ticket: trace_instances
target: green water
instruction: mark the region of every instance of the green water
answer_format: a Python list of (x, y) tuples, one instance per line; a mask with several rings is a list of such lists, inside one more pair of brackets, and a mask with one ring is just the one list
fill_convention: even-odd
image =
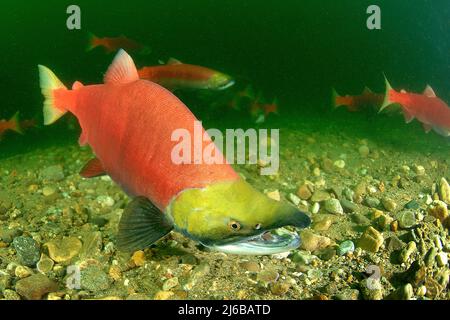
[[(38, 85), (36, 64), (49, 65), (67, 86), (77, 79), (86, 84), (99, 83), (113, 56), (105, 54), (101, 48), (85, 53), (88, 31), (101, 36), (116, 36), (123, 34), (150, 46), (154, 52), (147, 56), (134, 55), (137, 65), (153, 65), (172, 56), (190, 63), (208, 66), (228, 73), (237, 78), (237, 85), (251, 84), (270, 99), (278, 96), (283, 124), (302, 127), (306, 121), (316, 130), (332, 129), (375, 132), (374, 137), (379, 137), (378, 132), (384, 131), (383, 139), (401, 143), (401, 139), (388, 133), (392, 130), (399, 135), (415, 134), (418, 130), (414, 125), (405, 127), (400, 116), (395, 120), (339, 112), (331, 113), (329, 101), (331, 87), (335, 87), (340, 93), (358, 94), (366, 85), (378, 92), (384, 92), (383, 71), (395, 87), (420, 92), (428, 82), (445, 102), (450, 100), (448, 76), (450, 64), (450, 43), (448, 34), (450, 7), (446, 1), (376, 1), (381, 9), (381, 30), (368, 30), (366, 26), (366, 10), (372, 1), (307, 1), (166, 1), (133, 1), (129, 3), (105, 1), (76, 1), (81, 10), (81, 30), (68, 30), (66, 26), (66, 9), (71, 1), (45, 1), (36, 6), (24, 1), (4, 1), (0, 33), (2, 39), (1, 72), (2, 107), (0, 111), (0, 118), (7, 118), (19, 109), (23, 118), (36, 118), (42, 124), (41, 109), (42, 99)], [(77, 134), (69, 134), (63, 124), (50, 128), (41, 128), (23, 137), (10, 136), (2, 142), (2, 156), (27, 150), (38, 144), (45, 144), (49, 141), (67, 143)], [(208, 107), (197, 108), (196, 96), (187, 94), (186, 101), (199, 117), (214, 124), (214, 115)], [(418, 140), (439, 144), (443, 139), (429, 138), (417, 133)], [(230, 113), (230, 126), (234, 127), (242, 116)]]

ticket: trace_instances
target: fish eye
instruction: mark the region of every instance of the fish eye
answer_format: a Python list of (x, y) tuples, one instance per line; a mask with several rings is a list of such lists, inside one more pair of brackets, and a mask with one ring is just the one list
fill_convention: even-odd
[(261, 229), (261, 224), (259, 223), (257, 223), (254, 228), (257, 230)]
[(230, 221), (228, 224), (228, 225), (233, 231), (237, 231), (240, 230), (241, 226), (239, 222), (235, 221)]

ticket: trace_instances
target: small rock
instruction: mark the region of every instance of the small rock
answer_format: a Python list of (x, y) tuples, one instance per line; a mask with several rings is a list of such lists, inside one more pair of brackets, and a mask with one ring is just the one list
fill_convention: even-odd
[(29, 237), (21, 236), (14, 238), (13, 243), (12, 243), (22, 264), (26, 266), (33, 266), (39, 261), (40, 255), (40, 251), (38, 243), (33, 239)]
[(78, 255), (82, 247), (82, 243), (78, 238), (74, 237), (67, 237), (62, 239), (56, 240), (56, 239), (46, 243), (45, 245), (48, 249), (48, 252), (51, 259), (58, 263), (69, 263), (74, 257)]
[(402, 211), (397, 214), (397, 218), (400, 228), (404, 229), (408, 229), (414, 227), (417, 223), (415, 212), (411, 211), (412, 210), (408, 210), (406, 211)]
[(337, 253), (341, 256), (342, 256), (350, 252), (352, 252), (355, 250), (355, 246), (353, 242), (349, 240), (342, 242), (339, 246), (337, 250)]
[(114, 199), (112, 197), (108, 196), (98, 196), (97, 198), (97, 202), (103, 207), (112, 207), (115, 203)]
[(305, 251), (297, 251), (292, 254), (291, 259), (293, 262), (305, 265), (309, 265), (314, 259), (317, 259), (317, 257)]
[(31, 276), (33, 273), (32, 269), (28, 268), (30, 267), (22, 266), (17, 266), (14, 272), (16, 277), (17, 277), (21, 279)]
[(136, 266), (139, 267), (144, 266), (145, 262), (146, 262), (145, 255), (144, 251), (140, 250), (134, 252), (131, 258), (131, 262)]
[(154, 299), (157, 300), (169, 300), (174, 294), (174, 292), (170, 291), (159, 291), (155, 294)]
[(23, 279), (19, 280), (16, 284), (15, 288), (18, 294), (28, 300), (41, 300), (42, 296), (50, 292), (58, 290), (58, 285), (54, 282), (46, 277), (45, 275), (38, 273)]
[(111, 283), (109, 276), (98, 266), (94, 265), (89, 265), (81, 270), (81, 288), (92, 292), (96, 292), (106, 290), (110, 287)]
[(444, 202), (449, 205), (450, 205), (450, 187), (446, 179), (445, 178), (441, 178), (439, 185), (439, 194), (440, 200)]
[(403, 249), (400, 254), (400, 262), (405, 263), (408, 261), (412, 254), (416, 252), (417, 248), (417, 246), (415, 242), (414, 241), (410, 241), (406, 247), (406, 248)]
[(385, 197), (383, 198), (382, 199), (382, 203), (385, 209), (390, 212), (394, 212), (396, 210), (397, 206), (396, 202), (389, 198)]
[(339, 215), (344, 213), (343, 209), (339, 200), (332, 198), (333, 199), (329, 199), (324, 202), (324, 207), (327, 212), (334, 214), (339, 214)]
[(346, 165), (344, 160), (340, 159), (341, 160), (337, 160), (334, 162), (334, 166), (340, 169), (343, 169), (345, 166)]
[(427, 267), (431, 268), (432, 267), (433, 267), (437, 254), (438, 253), (437, 248), (433, 247), (429, 249), (429, 250), (425, 256), (424, 261)]
[(344, 211), (349, 212), (353, 212), (357, 211), (358, 207), (356, 204), (346, 199), (341, 199), (340, 202), (344, 210)]
[(347, 187), (344, 187), (342, 191), (342, 195), (345, 199), (349, 201), (353, 201), (354, 197), (354, 191)]
[(264, 270), (257, 274), (257, 281), (261, 282), (262, 284), (266, 285), (273, 282), (277, 281), (279, 277), (279, 275), (276, 271), (272, 270)]
[(414, 291), (412, 285), (408, 283), (409, 284), (402, 286), (390, 294), (387, 298), (389, 300), (409, 300), (413, 297), (414, 293)]
[(380, 204), (380, 200), (379, 200), (376, 198), (367, 196), (365, 199), (365, 203), (368, 207), (373, 208), (377, 208)]
[(290, 284), (286, 281), (281, 281), (283, 282), (279, 282), (273, 283), (270, 287), (270, 291), (271, 289), (272, 294), (280, 296), (286, 294), (290, 288)]
[(314, 222), (313, 227), (312, 225), (313, 230), (318, 231), (327, 231), (330, 227), (332, 224), (332, 219), (328, 217), (326, 217), (324, 218)]
[(428, 207), (427, 212), (428, 214), (438, 219), (443, 223), (449, 215), (446, 203), (442, 201), (436, 200)]
[(311, 208), (311, 213), (313, 214), (317, 214), (319, 212), (320, 208), (320, 204), (317, 202), (315, 202)]
[(41, 172), (41, 177), (46, 180), (53, 181), (60, 181), (64, 179), (64, 175), (62, 166), (58, 165), (53, 165), (55, 166), (51, 166), (44, 168)]
[(424, 265), (422, 264), (417, 260), (415, 260), (408, 269), (402, 276), (403, 280), (407, 282), (412, 284), (415, 288), (416, 287), (421, 284), (424, 280), (426, 275), (426, 269)]
[(336, 300), (358, 300), (359, 298), (360, 293), (359, 290), (355, 289), (344, 289), (343, 291), (335, 296)]
[(404, 207), (407, 209), (416, 210), (420, 208), (418, 207), (420, 207), (418, 202), (414, 200), (412, 200), (407, 203), (406, 203)]
[(259, 263), (252, 261), (247, 261), (240, 263), (240, 267), (247, 271), (254, 273), (256, 273), (260, 271), (261, 269)]
[(377, 252), (383, 243), (384, 239), (382, 234), (375, 229), (373, 227), (369, 226), (359, 240), (358, 245), (360, 247), (364, 250), (371, 252)]
[(288, 196), (289, 200), (296, 206), (298, 206), (300, 203), (301, 199), (297, 196), (291, 193)]
[(438, 266), (441, 267), (446, 266), (448, 263), (448, 254), (444, 252), (441, 252), (437, 254), (436, 259)]
[(274, 200), (279, 201), (281, 200), (281, 196), (278, 190), (274, 190), (276, 191), (268, 192), (266, 195), (270, 198)]
[(49, 272), (53, 269), (54, 263), (54, 261), (44, 254), (41, 254), (41, 256), (39, 261), (37, 264), (37, 270), (42, 273), (44, 273), (44, 274)]
[(377, 223), (378, 225), (382, 230), (389, 229), (390, 225), (393, 221), (394, 219), (388, 215), (387, 214), (383, 214), (378, 218)]
[(194, 255), (190, 254), (185, 254), (180, 257), (180, 262), (181, 264), (196, 265), (198, 264), (198, 260)]
[(20, 296), (14, 291), (9, 289), (7, 289), (3, 291), (3, 295), (5, 299), (6, 300), (21, 300)]
[(363, 145), (359, 147), (358, 151), (362, 158), (363, 157), (367, 157), (369, 155), (370, 151), (370, 149), (365, 145)]
[(397, 237), (398, 236), (393, 235), (387, 239), (387, 248), (390, 252), (402, 249), (405, 245), (406, 244)]
[(53, 195), (56, 191), (54, 188), (47, 186), (45, 186), (42, 191), (42, 194), (45, 196), (49, 196)]
[(316, 202), (320, 202), (325, 201), (331, 198), (330, 194), (328, 192), (320, 190), (316, 190), (313, 194), (311, 198), (311, 201)]
[(311, 251), (311, 252), (325, 248), (333, 244), (333, 242), (330, 238), (322, 236), (317, 235), (313, 233), (309, 230), (305, 230), (301, 232), (301, 240), (302, 238), (301, 248), (304, 250)]
[(311, 198), (312, 194), (311, 189), (312, 191), (312, 189), (311, 185), (307, 184), (303, 184), (305, 185), (300, 186), (297, 192), (297, 196), (301, 199), (303, 200), (307, 200)]
[(179, 282), (177, 277), (173, 277), (168, 279), (163, 283), (162, 289), (165, 291), (167, 291), (178, 286)]
[(421, 176), (425, 174), (425, 169), (424, 167), (420, 165), (416, 165), (415, 167), (414, 165), (414, 172), (419, 176)]

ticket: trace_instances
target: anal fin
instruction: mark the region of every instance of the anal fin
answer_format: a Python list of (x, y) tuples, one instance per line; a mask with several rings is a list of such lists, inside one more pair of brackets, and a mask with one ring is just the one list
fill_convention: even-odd
[(90, 160), (89, 160), (80, 172), (80, 175), (85, 178), (91, 178), (100, 176), (105, 175), (107, 174), (104, 169), (102, 164), (98, 158), (94, 158)]
[(144, 197), (140, 196), (133, 199), (124, 210), (119, 225), (119, 229), (117, 237), (117, 246), (119, 250), (130, 252), (143, 249), (149, 246), (169, 233), (173, 229), (173, 225), (166, 215), (162, 212), (150, 201)]
[(403, 112), (405, 121), (406, 123), (410, 123), (414, 118), (414, 116), (410, 114), (406, 108), (403, 108)]
[(422, 125), (425, 132), (428, 133), (432, 130), (432, 126), (428, 124), (424, 123)]

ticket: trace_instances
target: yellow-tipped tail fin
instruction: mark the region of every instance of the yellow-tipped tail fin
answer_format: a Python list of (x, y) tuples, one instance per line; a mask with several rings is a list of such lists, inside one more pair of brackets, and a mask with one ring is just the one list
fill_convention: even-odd
[(23, 134), (22, 127), (21, 129), (19, 118), (19, 112), (16, 112), (11, 118), (9, 121), (14, 125), (11, 129), (12, 130), (18, 133)]
[(393, 90), (390, 84), (385, 75), (384, 73), (383, 75), (385, 80), (385, 84), (386, 88), (384, 100), (382, 105), (379, 110), (379, 113), (383, 110), (388, 106), (394, 103), (389, 99), (390, 95), (390, 91)]
[(63, 109), (55, 105), (55, 100), (54, 91), (57, 89), (67, 89), (64, 85), (50, 69), (42, 65), (38, 65), (39, 71), (40, 83), (41, 91), (45, 98), (43, 110), (44, 118), (44, 124), (47, 125), (51, 124), (57, 120), (68, 111)]

